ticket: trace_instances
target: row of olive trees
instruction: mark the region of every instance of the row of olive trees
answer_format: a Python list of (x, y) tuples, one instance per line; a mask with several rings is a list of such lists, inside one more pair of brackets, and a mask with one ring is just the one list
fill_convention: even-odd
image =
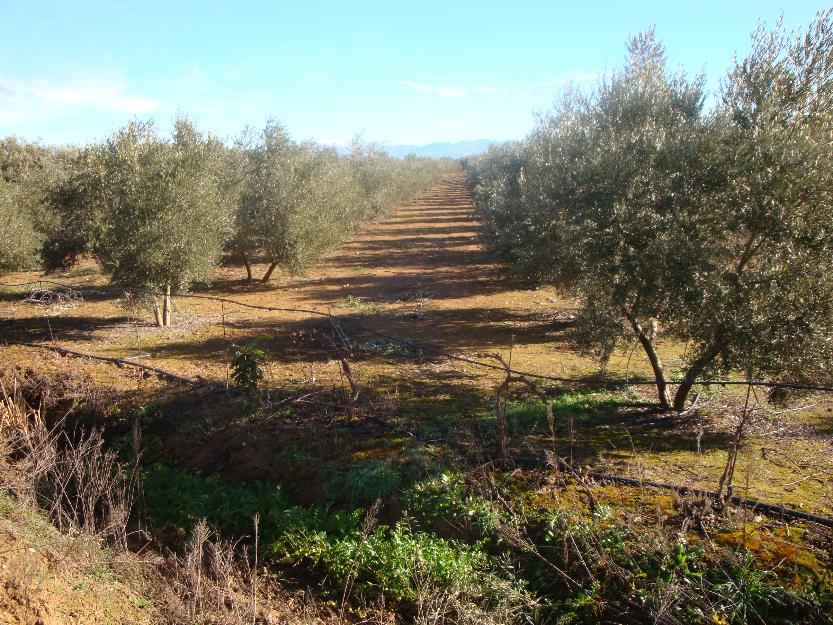
[(37, 266), (39, 262), (39, 253), (43, 240), (44, 213), (41, 200), (49, 187), (54, 183), (58, 169), (55, 151), (32, 144), (23, 143), (13, 138), (0, 140), (0, 273), (21, 268), (26, 269)]
[[(601, 82), (590, 95), (570, 89), (524, 141), (496, 148), (469, 164), (469, 177), (484, 224), (484, 240), (514, 272), (575, 294), (581, 304), (576, 333), (581, 348), (605, 361), (617, 348), (634, 339), (642, 346), (654, 372), (661, 406), (684, 409), (695, 379), (731, 370), (800, 380), (829, 378), (833, 362), (833, 22), (830, 11), (818, 14), (807, 32), (785, 33), (780, 24), (772, 33), (761, 28), (753, 35), (751, 53), (733, 63), (713, 107), (705, 107), (704, 80), (667, 70), (664, 51), (651, 30), (630, 40), (626, 65)], [(674, 397), (656, 343), (660, 335), (687, 342), (686, 361)]]
[(66, 269), (85, 253), (93, 256), (113, 281), (137, 292), (161, 294), (162, 309), (155, 305), (159, 325), (170, 324), (170, 294), (209, 279), (224, 253), (236, 256), (245, 266), (250, 281), (254, 260), (269, 264), (262, 279), (266, 282), (277, 268), (293, 274), (303, 271), (366, 219), (376, 217), (395, 202), (409, 198), (455, 166), (451, 161), (412, 158), (396, 159), (381, 150), (355, 141), (347, 155), (312, 143), (295, 143), (280, 124), (269, 122), (259, 136), (248, 130), (233, 146), (199, 132), (188, 119), (176, 119), (171, 138), (161, 137), (152, 123), (130, 123), (103, 142), (78, 149), (52, 149), (7, 138), (0, 146), (0, 223), (5, 231), (0, 247), (0, 272), (42, 265), (46, 270)]

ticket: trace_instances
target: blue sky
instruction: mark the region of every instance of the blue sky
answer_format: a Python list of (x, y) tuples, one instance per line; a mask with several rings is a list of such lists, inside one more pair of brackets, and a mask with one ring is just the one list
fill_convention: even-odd
[(270, 116), (283, 121), (296, 138), (339, 143), (360, 132), (367, 140), (414, 144), (482, 138), (503, 140), (522, 137), (532, 125), (533, 112), (547, 109), (559, 88), (572, 79), (589, 87), (599, 74), (622, 63), (626, 36), (655, 24), (672, 65), (705, 72), (713, 89), (736, 53), (748, 50), (748, 36), (760, 19), (772, 25), (783, 10), (786, 26), (806, 25), (828, 3), (805, 0), (663, 2), (484, 2), (443, 1), (240, 2), (139, 2), (0, 0), (0, 135), (13, 134), (54, 143), (81, 143), (102, 138), (131, 118), (155, 118), (163, 128), (179, 110), (188, 114), (203, 128), (223, 136), (235, 136), (246, 123), (258, 127)]

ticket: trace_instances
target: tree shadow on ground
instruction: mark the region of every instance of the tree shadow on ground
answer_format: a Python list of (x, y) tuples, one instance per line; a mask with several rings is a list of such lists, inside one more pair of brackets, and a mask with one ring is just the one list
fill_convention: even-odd
[[(123, 296), (125, 289), (117, 285), (110, 284), (100, 285), (77, 285), (67, 282), (67, 284), (80, 299), (77, 301), (84, 302), (97, 303), (117, 300)], [(20, 303), (25, 304), (25, 300), (36, 291), (58, 290), (60, 286), (44, 281), (41, 286), (35, 284), (27, 288), (0, 289), (0, 302)], [(27, 304), (38, 310), (42, 305), (36, 304)]]
[[(331, 302), (348, 294), (374, 301), (396, 301), (404, 293), (418, 289), (429, 291), (433, 300), (467, 298), (472, 297), (489, 296), (513, 290), (515, 285), (499, 279), (498, 276), (475, 271), (465, 272), (450, 269), (446, 270), (440, 269), (445, 263), (438, 263), (436, 267), (431, 268), (432, 258), (429, 252), (418, 256), (408, 270), (391, 272), (384, 275), (362, 274), (314, 279), (304, 284), (304, 299), (316, 302)], [(345, 259), (344, 266), (356, 267), (379, 268), (384, 269), (383, 263), (377, 264), (371, 260)]]
[[(572, 321), (532, 312), (514, 312), (508, 309), (472, 308), (462, 310), (432, 310), (417, 314), (407, 310), (388, 315), (365, 311), (349, 313), (334, 309), (334, 316), (349, 342), (350, 361), (401, 363), (418, 361), (435, 362), (446, 358), (433, 350), (450, 353), (473, 350), (503, 349), (512, 339), (516, 346), (551, 343), (555, 346), (568, 341)], [(338, 357), (334, 344), (344, 347), (328, 318), (320, 317), (291, 320), (252, 316), (252, 318), (226, 321), (227, 336), (216, 335), (197, 339), (191, 338), (166, 340), (164, 333), (160, 335), (151, 350), (155, 358), (172, 358), (226, 365), (232, 345), (252, 343), (266, 351), (269, 361), (276, 366), (300, 362), (327, 362)]]
[(0, 337), (11, 341), (36, 342), (53, 340), (58, 341), (85, 341), (92, 340), (96, 333), (104, 329), (112, 329), (126, 324), (128, 320), (127, 316), (104, 317), (62, 314), (58, 316), (43, 315), (9, 319), (0, 319)]
[[(434, 372), (421, 376), (416, 373), (402, 377), (385, 374), (373, 377), (368, 383), (370, 396), (377, 392), (390, 402), (391, 389), (396, 389), (395, 421), (404, 428), (412, 430), (427, 440), (444, 440), (479, 457), (485, 452), (479, 446), (493, 451), (496, 441), (495, 393), (474, 382), (470, 376), (455, 370), (438, 374)], [(681, 451), (694, 451), (697, 443), (689, 427), (674, 415), (661, 412), (655, 405), (623, 396), (612, 395), (606, 402), (560, 406), (554, 398), (557, 450), (560, 455), (570, 455), (577, 463), (593, 465), (603, 460), (607, 462), (622, 455), (666, 454)], [(537, 396), (523, 391), (511, 394), (507, 411), (511, 438), (510, 443), (516, 454), (532, 452), (542, 457), (552, 444), (544, 407)], [(731, 437), (731, 431), (707, 432), (700, 436), (701, 449), (725, 449)], [(583, 387), (563, 392), (577, 393), (610, 393), (605, 389)]]

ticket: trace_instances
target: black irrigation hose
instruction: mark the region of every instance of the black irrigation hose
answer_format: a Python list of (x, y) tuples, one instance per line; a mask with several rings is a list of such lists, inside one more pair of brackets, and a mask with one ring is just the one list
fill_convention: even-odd
[[(833, 386), (761, 380), (697, 380), (693, 384), (703, 386), (749, 386), (823, 392), (833, 392)], [(510, 372), (525, 377), (563, 383), (607, 386), (612, 387), (637, 386), (655, 386), (657, 382), (648, 380), (608, 379), (582, 379), (554, 376), (514, 369)], [(333, 314), (313, 309), (275, 307), (251, 304), (217, 296), (190, 294), (172, 294), (171, 297), (199, 299), (222, 302), (252, 309), (277, 312), (294, 312), (332, 318)], [(453, 354), (417, 341), (409, 342), (424, 352), (488, 369), (505, 372), (503, 367), (471, 358)], [(402, 341), (402, 337), (394, 337), (368, 327), (358, 322), (340, 317), (340, 324), (350, 326), (393, 342)], [(0, 283), (0, 287), (15, 287), (46, 283), (69, 288), (78, 288), (49, 280), (40, 280), (15, 284), (6, 284)], [(143, 292), (162, 297), (164, 293), (147, 289), (139, 289)], [(683, 384), (684, 380), (668, 380), (666, 384), (673, 385)]]
[(133, 361), (128, 358), (109, 357), (84, 353), (58, 346), (36, 343), (19, 342), (13, 341), (4, 344), (48, 350), (53, 351), (62, 355), (101, 361), (115, 364), (120, 367), (127, 366), (150, 372), (163, 379), (168, 379), (194, 386), (203, 385), (206, 381), (198, 379), (193, 379), (178, 375), (168, 371)]
[[(565, 383), (610, 386), (637, 386), (641, 385), (656, 386), (656, 382), (647, 380), (607, 379), (584, 379), (561, 377), (524, 371), (512, 368), (509, 372), (525, 377)], [(833, 386), (817, 385), (759, 380), (742, 381), (718, 380), (699, 380), (692, 384), (706, 386), (718, 385), (723, 386), (755, 386), (777, 388), (786, 388), (800, 390), (813, 390), (823, 392), (833, 392)], [(410, 342), (422, 351), (451, 359), (502, 372), (507, 372), (504, 367), (447, 352), (416, 341)], [(390, 336), (351, 320), (341, 319), (342, 325), (350, 325), (363, 331), (371, 333), (391, 341), (402, 341), (401, 337)], [(667, 380), (668, 385), (682, 384), (684, 380)]]
[[(729, 501), (736, 505), (766, 512), (772, 515), (813, 522), (824, 526), (833, 528), (833, 519), (809, 513), (802, 512), (788, 507), (733, 495)], [(690, 494), (711, 499), (718, 499), (722, 496), (718, 492), (684, 486), (636, 479), (619, 476), (593, 472), (589, 472), (587, 475), (597, 481), (608, 482), (640, 487), (648, 487), (667, 490), (673, 490), (682, 495)]]

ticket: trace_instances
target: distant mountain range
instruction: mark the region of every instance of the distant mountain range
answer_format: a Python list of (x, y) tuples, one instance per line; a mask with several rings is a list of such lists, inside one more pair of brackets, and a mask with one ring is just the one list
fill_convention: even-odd
[(441, 142), (422, 145), (401, 145), (383, 144), (384, 148), (394, 156), (403, 157), (409, 154), (433, 158), (444, 157), (459, 158), (482, 153), (490, 146), (501, 142), (488, 139), (480, 139), (456, 142)]

